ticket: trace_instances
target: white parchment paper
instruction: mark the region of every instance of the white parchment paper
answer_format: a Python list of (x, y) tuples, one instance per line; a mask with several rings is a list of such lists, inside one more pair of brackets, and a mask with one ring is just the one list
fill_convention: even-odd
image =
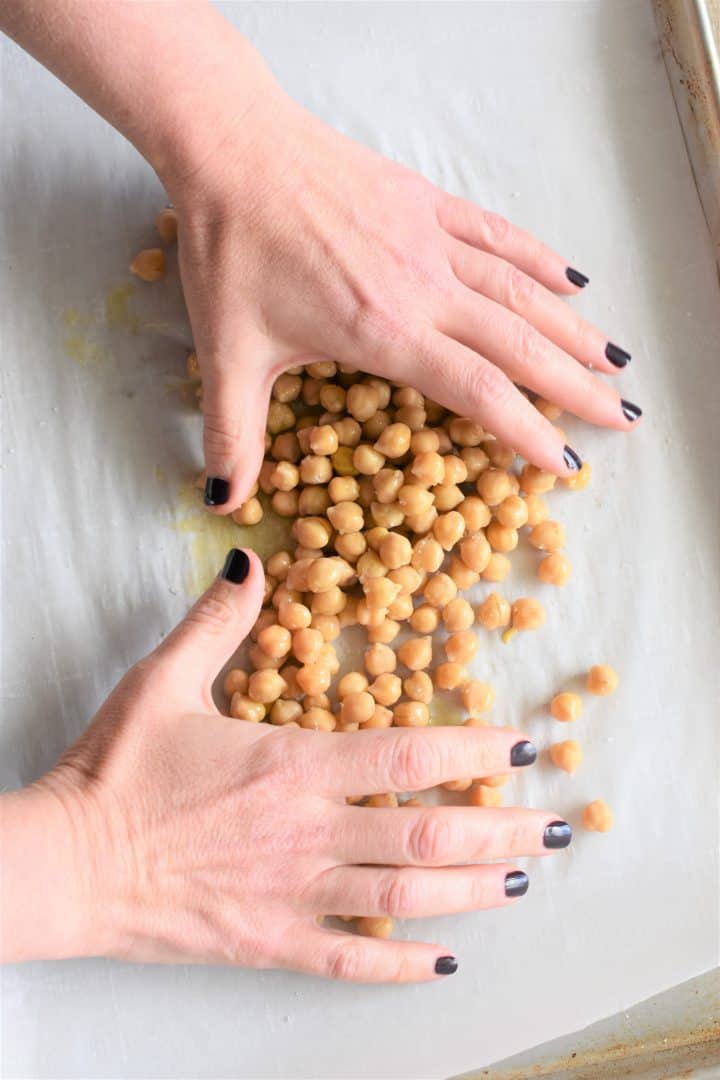
[[(179, 1077), (441, 1077), (477, 1067), (589, 1023), (711, 967), (718, 961), (717, 827), (718, 455), (720, 306), (712, 254), (666, 79), (648, 3), (229, 4), (222, 9), (264, 51), (287, 89), (334, 125), (541, 234), (593, 280), (576, 305), (635, 356), (621, 387), (646, 410), (642, 428), (630, 439), (567, 422), (571, 441), (594, 465), (593, 485), (583, 494), (558, 494), (552, 506), (568, 527), (574, 584), (554, 593), (518, 569), (504, 591), (541, 595), (549, 613), (546, 629), (505, 646), (485, 642), (476, 669), (497, 687), (496, 719), (523, 725), (542, 747), (569, 734), (543, 716), (542, 703), (594, 662), (611, 661), (623, 679), (615, 698), (591, 700), (573, 734), (586, 748), (586, 765), (571, 779), (542, 763), (514, 783), (513, 799), (555, 809), (576, 825), (582, 804), (602, 795), (614, 806), (617, 827), (605, 836), (579, 833), (570, 851), (528, 864), (531, 892), (512, 910), (437, 920), (399, 930), (446, 943), (461, 961), (456, 977), (412, 988), (335, 985), (294, 975), (189, 967), (141, 967), (103, 961), (29, 964), (2, 972), (2, 1072), (6, 1077), (103, 1078)], [(172, 626), (231, 542), (232, 529), (204, 520), (186, 484), (199, 465), (200, 423), (188, 400), (177, 280), (126, 290), (128, 259), (154, 238), (149, 225), (164, 197), (149, 169), (126, 143), (18, 49), (2, 42), (1, 314), (3, 394), (2, 490), (3, 648), (0, 784), (16, 787), (40, 774), (81, 730), (120, 674)]]

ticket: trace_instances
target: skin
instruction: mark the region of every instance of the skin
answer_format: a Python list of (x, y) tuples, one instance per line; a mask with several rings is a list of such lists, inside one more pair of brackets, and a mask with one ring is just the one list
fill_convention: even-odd
[[(514, 387), (515, 380), (590, 422), (628, 431), (617, 392), (590, 372), (617, 373), (604, 354), (607, 336), (572, 312), (561, 299), (578, 291), (566, 278), (566, 260), (499, 216), (453, 196), (336, 132), (287, 97), (252, 47), (206, 3), (71, 0), (4, 0), (0, 26), (128, 138), (157, 172), (177, 210), (182, 281), (203, 379), (205, 456), (208, 475), (229, 480), (229, 499), (216, 513), (239, 507), (254, 482), (262, 456), (265, 411), (273, 379), (288, 367), (326, 357), (412, 385), (464, 416), (468, 414), (539, 467), (566, 476), (562, 436)], [(506, 864), (480, 865), (483, 860), (542, 854), (542, 828), (556, 815), (521, 809), (406, 809), (401, 813), (344, 806), (343, 796), (425, 788), (460, 776), (505, 773), (516, 732), (480, 729), (365, 732), (360, 736), (273, 729), (223, 718), (211, 704), (210, 683), (254, 621), (262, 593), (261, 568), (253, 556), (250, 578), (240, 587), (219, 580), (166, 642), (128, 674), (60, 765), (30, 788), (0, 797), (3, 851), (1, 953), (4, 960), (102, 954), (141, 960), (191, 960), (288, 967), (344, 978), (399, 981), (434, 978), (434, 961), (446, 951), (434, 945), (361, 939), (320, 928), (313, 919), (319, 913), (414, 916), (503, 905)]]

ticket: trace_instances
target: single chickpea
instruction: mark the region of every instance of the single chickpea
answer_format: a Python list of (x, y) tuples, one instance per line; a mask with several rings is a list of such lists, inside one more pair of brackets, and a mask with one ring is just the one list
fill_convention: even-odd
[(477, 650), (479, 642), (477, 637), (474, 631), (467, 629), (458, 631), (450, 635), (447, 639), (444, 646), (446, 654), (449, 660), (453, 662), (466, 663), (472, 658)]
[(474, 613), (470, 604), (463, 598), (456, 597), (452, 600), (443, 608), (442, 615), (443, 624), (448, 632), (453, 633), (460, 631), (468, 630), (474, 623)]
[(403, 406), (397, 409), (395, 416), (396, 422), (402, 423), (408, 426), (411, 432), (417, 432), (421, 430), (425, 427), (427, 416), (424, 408), (420, 406)]
[(445, 790), (458, 793), (466, 791), (470, 789), (473, 783), (472, 778), (465, 778), (442, 783), (440, 786)]
[(309, 429), (308, 443), (313, 455), (320, 456), (328, 456), (333, 454), (338, 450), (339, 444), (338, 435), (332, 426), (328, 425), (322, 425)]
[(305, 695), (302, 703), (305, 711), (311, 708), (320, 708), (330, 710), (331, 706), (329, 696), (325, 693), (322, 693), (314, 695)]
[(387, 568), (393, 570), (409, 564), (412, 556), (412, 545), (407, 538), (397, 533), (389, 533), (380, 543), (378, 553), (382, 561)]
[(297, 685), (297, 674), (299, 670), (298, 666), (294, 664), (287, 664), (280, 668), (280, 674), (283, 678), (286, 684), (286, 688), (283, 692), (282, 699), (298, 699), (304, 696), (304, 691)]
[(552, 745), (549, 752), (552, 763), (557, 767), (571, 774), (575, 772), (583, 760), (583, 754), (579, 743), (574, 740), (566, 740)]
[(365, 805), (371, 808), (396, 808), (399, 806), (397, 796), (393, 793), (378, 793), (367, 798)]
[(316, 613), (312, 616), (310, 624), (311, 627), (320, 631), (326, 644), (339, 638), (340, 628), (337, 616), (333, 615)]
[(395, 726), (407, 727), (422, 726), (428, 726), (430, 719), (428, 708), (425, 703), (418, 701), (409, 701), (397, 704), (394, 708), (393, 713), (394, 722)]
[(451, 577), (447, 573), (439, 572), (429, 576), (424, 586), (423, 595), (427, 603), (439, 608), (443, 608), (457, 595), (457, 586)]
[(464, 684), (468, 678), (467, 672), (463, 665), (454, 661), (440, 663), (434, 671), (435, 685), (442, 690), (453, 690)]
[(510, 778), (508, 775), (493, 775), (479, 778), (475, 781), (479, 784), (489, 788), (499, 788), (504, 786)]
[(469, 589), (479, 581), (480, 575), (476, 572), (470, 569), (458, 557), (453, 556), (450, 561), (447, 572), (454, 582), (458, 589), (463, 590)]
[(314, 664), (317, 660), (324, 642), (322, 635), (319, 630), (308, 627), (304, 627), (294, 631), (292, 635), (292, 651), (297, 660), (304, 664)]
[(292, 641), (290, 631), (284, 626), (275, 624), (267, 626), (260, 631), (257, 637), (257, 644), (267, 656), (278, 659), (284, 657), (289, 653)]
[(238, 525), (254, 525), (263, 519), (263, 509), (259, 499), (252, 497), (244, 502), (239, 508), (232, 513), (232, 518)]
[(281, 582), (285, 580), (287, 573), (292, 562), (292, 558), (289, 552), (285, 551), (278, 551), (268, 558), (266, 562), (266, 571), (277, 580)]
[(498, 807), (502, 805), (502, 793), (500, 789), (478, 784), (474, 784), (470, 790), (469, 796), (471, 805), (478, 807)]
[(396, 501), (399, 489), (403, 486), (404, 478), (401, 469), (383, 468), (373, 478), (373, 485), (376, 501), (385, 504), (392, 503)]
[(514, 464), (515, 456), (515, 451), (494, 439), (489, 439), (482, 442), (482, 449), (486, 454), (491, 465), (497, 468), (505, 470), (510, 470)]
[(350, 416), (346, 416), (339, 420), (334, 422), (333, 426), (338, 436), (340, 448), (344, 447), (354, 448), (360, 442), (362, 434), (360, 424)]
[(328, 557), (321, 557), (313, 561), (307, 572), (307, 588), (311, 593), (323, 592), (340, 583), (344, 578), (342, 563), (339, 559)]
[(301, 395), (303, 403), (311, 407), (315, 407), (319, 405), (320, 400), (319, 396), (322, 385), (321, 381), (307, 376), (303, 380)]
[(388, 529), (393, 529), (403, 524), (404, 518), (404, 513), (398, 503), (384, 504), (373, 501), (370, 508), (373, 521), (378, 525), (383, 526)]
[[(410, 469), (411, 474), (421, 485), (434, 486), (442, 483), (445, 475), (444, 458), (434, 450), (416, 454)], [(419, 431), (418, 436), (425, 433)]]
[(346, 605), (343, 609), (337, 616), (339, 625), (341, 629), (358, 624), (358, 610), (359, 598), (351, 595), (347, 597)]
[(485, 434), (481, 427), (475, 422), (467, 418), (453, 417), (447, 424), (448, 433), (452, 442), (461, 447), (471, 447), (478, 446), (485, 439)]
[(406, 514), (404, 524), (411, 533), (418, 537), (422, 537), (430, 531), (437, 517), (437, 511), (433, 505), (427, 510), (417, 514)]
[(513, 629), (525, 631), (538, 629), (545, 623), (545, 611), (539, 602), (531, 598), (522, 597), (514, 601), (512, 605), (511, 624)]
[(394, 651), (387, 645), (377, 643), (370, 646), (365, 652), (364, 662), (366, 670), (370, 676), (375, 677), (384, 674), (394, 672), (397, 663), (397, 659)]
[(532, 546), (542, 551), (555, 552), (565, 546), (566, 540), (565, 529), (561, 523), (550, 520), (546, 520), (533, 527), (529, 535), (529, 541)]
[(271, 481), (276, 489), (280, 491), (287, 492), (297, 487), (299, 480), (299, 471), (297, 467), (288, 461), (280, 461), (275, 467), (270, 477)]
[(359, 581), (363, 584), (368, 580), (372, 578), (383, 577), (387, 574), (387, 568), (377, 553), (372, 550), (368, 550), (357, 560), (356, 569)]
[(434, 429), (438, 437), (438, 443), (437, 452), (443, 455), (454, 452), (453, 440), (451, 438), (445, 426), (441, 426)]
[(378, 728), (387, 728), (392, 726), (393, 716), (391, 709), (380, 704), (377, 704), (373, 713), (369, 720), (360, 725), (363, 730)]
[(372, 644), (378, 643), (383, 644), (388, 644), (395, 640), (400, 631), (400, 624), (396, 620), (386, 617), (383, 621), (372, 627), (368, 627), (367, 634), (368, 642)]
[(482, 573), (488, 565), (492, 555), (492, 550), (484, 534), (464, 538), (460, 544), (459, 549), (460, 558), (467, 567), (477, 573)]
[(289, 492), (283, 492), (275, 491), (271, 498), (271, 505), (272, 509), (278, 516), (285, 517), (296, 517), (298, 510), (298, 493), (296, 489)]
[(410, 427), (401, 423), (394, 423), (388, 425), (380, 435), (375, 444), (374, 449), (386, 457), (393, 459), (402, 457), (407, 453), (410, 447), (411, 435)]
[(489, 457), (481, 447), (467, 447), (460, 450), (460, 456), (465, 465), (467, 472), (466, 481), (475, 483), (481, 473), (487, 469), (489, 465)]
[(373, 716), (376, 706), (375, 699), (368, 691), (348, 693), (342, 700), (340, 710), (340, 719), (341, 723), (361, 724), (366, 722)]
[(511, 565), (510, 561), (504, 554), (497, 552), (493, 552), (485, 568), (481, 573), (481, 577), (485, 580), (490, 582), (497, 583), (504, 581), (511, 569)]
[(462, 458), (451, 454), (443, 458), (444, 473), (442, 483), (451, 486), (458, 485), (466, 481), (468, 473), (467, 466)]
[(541, 397), (536, 397), (534, 401), (535, 408), (547, 419), (552, 422), (556, 420), (561, 416), (563, 411), (561, 407)]
[(327, 517), (331, 524), (340, 534), (355, 533), (361, 530), (364, 524), (364, 517), (362, 509), (357, 503), (343, 501), (327, 508)]
[(486, 526), (491, 521), (491, 512), (487, 505), (477, 496), (467, 496), (459, 506), (458, 512), (462, 514), (466, 524), (466, 531), (471, 534), (475, 533)]
[(530, 493), (525, 495), (524, 499), (528, 512), (527, 525), (533, 527), (548, 519), (549, 515), (549, 510), (545, 502), (540, 495)]
[(517, 529), (502, 525), (499, 521), (494, 520), (487, 527), (485, 531), (486, 537), (492, 549), (498, 551), (505, 553), (515, 550), (519, 539)]
[(361, 671), (350, 671), (340, 679), (337, 686), (337, 695), (340, 702), (345, 697), (352, 693), (361, 693), (367, 691), (368, 687), (368, 679)]
[(387, 613), (390, 619), (402, 622), (410, 618), (413, 612), (413, 601), (411, 596), (400, 593), (389, 607)]
[(269, 716), (271, 724), (282, 726), (292, 723), (299, 723), (303, 710), (302, 706), (299, 702), (284, 699), (280, 699), (273, 702)]
[(508, 495), (503, 501), (495, 510), (495, 517), (501, 525), (515, 530), (520, 528), (526, 524), (528, 519), (528, 508), (524, 499), (516, 495)]
[(612, 812), (607, 804), (604, 800), (595, 800), (585, 807), (582, 814), (582, 823), (584, 828), (588, 831), (592, 831), (607, 832), (613, 827), (613, 816)]
[(421, 587), (424, 582), (426, 575), (409, 565), (405, 565), (390, 571), (387, 576), (388, 580), (393, 583), (398, 585), (399, 592), (408, 595), (412, 595)]
[(331, 502), (326, 486), (322, 485), (309, 485), (300, 490), (298, 501), (298, 514), (303, 517), (321, 516), (326, 514)]
[(566, 488), (572, 490), (581, 490), (587, 487), (590, 481), (592, 472), (590, 462), (584, 461), (580, 469), (568, 476), (559, 479), (559, 483)]
[(333, 473), (333, 467), (331, 461), (326, 457), (311, 454), (306, 456), (301, 459), (299, 467), (299, 474), (301, 481), (305, 484), (315, 485), (328, 483), (332, 477)]
[(288, 588), (302, 593), (308, 590), (308, 582), (307, 578), (310, 567), (314, 561), (314, 557), (304, 557), (298, 558), (296, 552), (296, 559), (289, 567), (284, 584)]
[(258, 477), (259, 488), (265, 495), (272, 495), (275, 490), (274, 484), (271, 483), (270, 477), (274, 471), (275, 467), (275, 461), (267, 460), (262, 463)]
[(229, 712), (231, 717), (244, 720), (251, 722), (261, 722), (264, 718), (266, 713), (266, 709), (264, 704), (255, 701), (242, 693), (237, 692), (232, 695)]
[(331, 460), (333, 468), (338, 475), (342, 477), (354, 477), (357, 473), (353, 461), (354, 450), (350, 447), (341, 445), (337, 451), (332, 456)]
[(552, 490), (556, 482), (556, 476), (550, 473), (544, 471), (531, 464), (527, 464), (523, 466), (520, 475), (520, 489), (525, 493), (542, 495)]
[(336, 721), (335, 717), (331, 711), (321, 708), (310, 708), (302, 713), (300, 720), (300, 726), (306, 729), (324, 731), (333, 731), (336, 726)]
[(346, 396), (345, 389), (335, 384), (326, 384), (321, 387), (319, 394), (319, 402), (322, 407), (329, 412), (338, 414), (343, 412), (345, 408)]
[(604, 664), (594, 666), (589, 670), (586, 682), (586, 689), (591, 693), (596, 695), (605, 696), (612, 694), (617, 688), (619, 682), (619, 678), (616, 671), (611, 666)]
[(273, 440), (271, 450), (271, 457), (277, 462), (286, 462), (297, 463), (302, 455), (302, 453), (297, 436), (294, 432), (285, 432), (276, 436)]
[(386, 577), (367, 578), (363, 583), (363, 590), (368, 609), (382, 609), (387, 610), (401, 591), (399, 585), (391, 581)]
[(279, 672), (271, 669), (255, 671), (249, 678), (248, 690), (247, 695), (254, 701), (267, 705), (277, 700), (285, 689), (286, 685)]
[(509, 625), (511, 617), (511, 608), (509, 602), (498, 593), (490, 593), (477, 608), (477, 622), (488, 630), (494, 630)]
[(323, 693), (329, 689), (332, 677), (330, 672), (326, 669), (314, 664), (308, 664), (299, 668), (296, 677), (297, 683), (304, 693), (313, 695)]
[(444, 551), (440, 543), (433, 537), (424, 537), (414, 542), (410, 564), (417, 570), (431, 573), (437, 571), (441, 565), (444, 557)]
[(493, 687), (482, 681), (471, 679), (463, 687), (461, 692), (463, 707), (470, 713), (482, 712), (492, 707), (495, 700), (495, 692)]
[(439, 620), (439, 614), (437, 609), (429, 604), (423, 604), (414, 610), (409, 620), (410, 627), (417, 633), (422, 634), (430, 634), (437, 628)]
[(267, 605), (273, 596), (277, 585), (276, 579), (269, 575), (265, 575), (263, 594), (263, 605)]
[(165, 259), (164, 252), (159, 248), (141, 250), (132, 260), (129, 267), (131, 273), (147, 282), (153, 282), (165, 278)]
[(322, 549), (330, 542), (332, 535), (332, 529), (327, 519), (319, 516), (296, 519), (292, 527), (292, 534), (301, 546), (313, 549)]
[(427, 704), (431, 702), (434, 690), (432, 680), (427, 672), (417, 670), (403, 680), (402, 687), (404, 693), (409, 699)]
[(360, 382), (351, 386), (347, 391), (345, 404), (347, 411), (356, 421), (363, 422), (367, 420), (379, 409), (379, 396), (377, 387)]
[(266, 425), (268, 433), (274, 436), (281, 432), (288, 431), (294, 428), (296, 419), (294, 411), (290, 405), (273, 400), (271, 400), (268, 409)]
[(342, 557), (351, 563), (356, 562), (359, 558), (367, 549), (367, 543), (362, 532), (358, 531), (337, 535), (334, 542), (335, 549), (338, 555)]
[(453, 510), (464, 501), (464, 495), (460, 488), (456, 485), (439, 484), (432, 489), (432, 494), (434, 498), (434, 504), (437, 511), (443, 514)]
[(470, 716), (464, 721), (462, 726), (477, 727), (487, 727), (491, 725), (488, 720), (477, 716)]
[(399, 677), (390, 671), (379, 673), (368, 688), (370, 693), (378, 704), (386, 707), (395, 704), (401, 695), (402, 689), (402, 683)]
[(392, 395), (392, 403), (398, 408), (409, 406), (413, 406), (424, 407), (424, 397), (421, 392), (414, 388), (407, 386), (395, 388)]
[(405, 484), (399, 489), (398, 496), (398, 503), (405, 514), (410, 515), (416, 515), (430, 510), (433, 505), (434, 499), (433, 494), (418, 484)]
[(493, 507), (500, 505), (512, 492), (510, 479), (507, 471), (493, 467), (482, 472), (478, 478), (476, 485), (478, 493), (488, 506)]
[(334, 377), (337, 371), (337, 364), (333, 361), (316, 361), (316, 362), (306, 365), (305, 370), (308, 375), (315, 379), (329, 379)]
[(433, 536), (445, 551), (449, 551), (461, 540), (465, 532), (465, 520), (459, 512), (452, 510), (446, 513), (441, 513), (435, 521), (432, 528)]
[(174, 243), (177, 239), (178, 225), (177, 214), (173, 207), (168, 206), (162, 209), (158, 214), (155, 220), (155, 226), (159, 236), (163, 243), (168, 244)]
[(347, 603), (347, 597), (339, 586), (332, 586), (329, 590), (312, 594), (311, 607), (312, 614), (320, 614), (339, 615), (343, 610)]
[(358, 600), (356, 608), (356, 621), (361, 625), (367, 627), (374, 627), (382, 625), (387, 617), (389, 609), (381, 608), (373, 608), (369, 606), (364, 598)]
[(227, 697), (231, 698), (234, 693), (246, 694), (249, 680), (248, 674), (244, 671), (239, 669), (231, 669), (226, 675), (223, 684), (223, 690)]
[(382, 410), (387, 409), (391, 401), (391, 387), (387, 380), (377, 376), (366, 376), (364, 379), (365, 384), (375, 389), (378, 396), (378, 408)]
[(382, 542), (391, 532), (386, 527), (380, 526), (374, 526), (365, 530), (364, 535), (368, 548), (377, 553)]
[(278, 623), (289, 631), (292, 631), (308, 627), (311, 623), (311, 612), (305, 605), (299, 602), (290, 600), (285, 600), (278, 606), (277, 613)]
[(416, 457), (424, 453), (437, 453), (440, 443), (437, 431), (427, 428), (411, 434), (410, 450), (411, 454)]
[(571, 565), (566, 556), (559, 552), (555, 552), (547, 555), (538, 565), (537, 570), (537, 576), (543, 583), (555, 586), (562, 586), (566, 584), (571, 575)]
[(428, 667), (432, 658), (432, 640), (430, 636), (409, 639), (400, 645), (397, 651), (397, 657), (401, 664), (413, 671), (421, 670)]

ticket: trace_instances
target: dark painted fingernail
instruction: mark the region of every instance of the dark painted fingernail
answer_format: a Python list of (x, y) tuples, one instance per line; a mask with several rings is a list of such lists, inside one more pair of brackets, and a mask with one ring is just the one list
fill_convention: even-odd
[(529, 878), (523, 871), (515, 871), (507, 874), (505, 878), (505, 895), (508, 897), (519, 897), (525, 895), (529, 886)]
[(564, 461), (568, 468), (574, 471), (579, 471), (582, 466), (582, 461), (578, 454), (568, 445), (565, 445), (563, 453)]
[(572, 838), (572, 830), (570, 826), (567, 822), (561, 820), (557, 820), (550, 823), (545, 829), (543, 839), (544, 847), (552, 849), (558, 849), (567, 847), (570, 843)]
[(211, 506), (223, 505), (228, 501), (230, 489), (230, 485), (228, 481), (224, 479), (215, 477), (208, 477), (206, 481), (204, 492), (204, 501), (206, 505)]
[(589, 282), (589, 278), (574, 268), (568, 267), (565, 272), (568, 279), (572, 284), (583, 289)]
[(619, 368), (624, 368), (631, 359), (631, 354), (611, 342), (608, 342), (605, 349), (605, 354), (608, 360), (615, 366)]
[(537, 757), (537, 750), (533, 743), (526, 740), (516, 743), (512, 748), (510, 754), (510, 762), (511, 766), (527, 766), (533, 764)]
[(443, 956), (438, 958), (435, 964), (435, 971), (437, 974), (446, 975), (452, 974), (456, 972), (458, 968), (458, 962), (454, 956)]
[(637, 405), (626, 400), (622, 399), (621, 401), (621, 405), (623, 413), (628, 420), (632, 422), (636, 421), (642, 414), (642, 409)]
[(240, 549), (231, 549), (227, 556), (220, 576), (224, 579), (236, 584), (242, 584), (247, 577), (250, 569), (250, 561), (246, 552)]

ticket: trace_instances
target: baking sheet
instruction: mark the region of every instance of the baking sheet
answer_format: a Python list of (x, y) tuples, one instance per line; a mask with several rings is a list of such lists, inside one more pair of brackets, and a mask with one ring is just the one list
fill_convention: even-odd
[[(594, 484), (583, 494), (558, 494), (553, 505), (568, 527), (575, 584), (547, 602), (547, 628), (510, 645), (485, 644), (476, 669), (497, 687), (496, 720), (523, 725), (543, 748), (557, 736), (542, 716), (541, 703), (594, 661), (612, 661), (623, 678), (615, 698), (590, 702), (578, 730), (588, 764), (571, 780), (540, 765), (511, 789), (517, 801), (552, 807), (575, 823), (583, 802), (602, 795), (614, 805), (617, 827), (607, 836), (581, 835), (567, 853), (530, 863), (531, 891), (513, 910), (432, 920), (400, 929), (448, 944), (461, 960), (459, 974), (439, 984), (407, 988), (334, 985), (293, 975), (206, 968), (133, 966), (102, 960), (18, 966), (2, 972), (2, 1074), (11, 1077), (440, 1077), (466, 1071), (573, 1030), (712, 967), (718, 962), (716, 780), (717, 773), (718, 437), (720, 308), (712, 252), (670, 95), (649, 4), (631, 3), (353, 4), (225, 5), (222, 10), (266, 53), (288, 90), (333, 124), (544, 236), (593, 279), (577, 306), (635, 354), (622, 391), (646, 409), (642, 429), (630, 440), (567, 423), (570, 440), (594, 465)], [(157, 183), (132, 149), (17, 49), (2, 43), (3, 120), (2, 273), (3, 716), (0, 731), (0, 783), (9, 788), (38, 776), (79, 732), (118, 676), (169, 629), (231, 542), (232, 527), (204, 519), (187, 481), (199, 464), (200, 429), (183, 375), (184, 347), (177, 282), (127, 289), (126, 264), (153, 237), (148, 225), (163, 197)], [(539, 588), (518, 571), (507, 593)]]

